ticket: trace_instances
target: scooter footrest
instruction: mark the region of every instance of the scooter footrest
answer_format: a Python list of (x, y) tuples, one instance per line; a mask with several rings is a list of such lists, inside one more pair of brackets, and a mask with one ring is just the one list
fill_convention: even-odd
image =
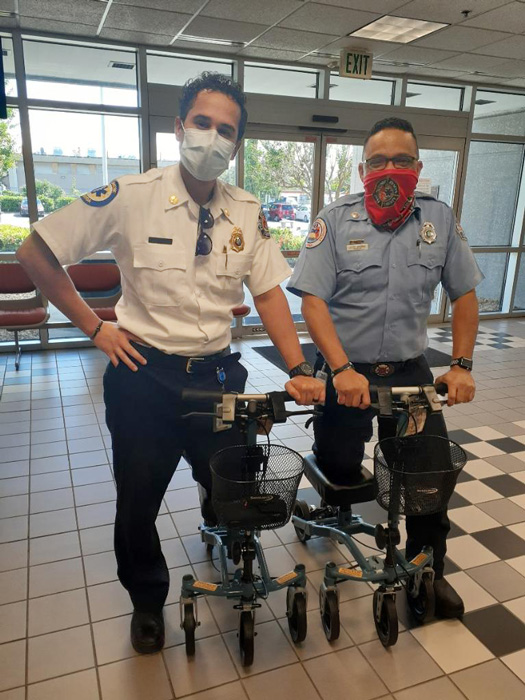
[(314, 454), (308, 454), (305, 459), (305, 474), (325, 503), (332, 506), (348, 506), (357, 503), (361, 503), (375, 500), (375, 483), (373, 475), (366, 469), (363, 466), (356, 482), (349, 485), (340, 485), (330, 482), (319, 467), (316, 458)]

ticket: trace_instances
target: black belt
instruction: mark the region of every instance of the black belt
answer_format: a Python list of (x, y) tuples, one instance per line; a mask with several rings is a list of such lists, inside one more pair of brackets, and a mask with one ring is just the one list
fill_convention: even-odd
[(354, 363), (356, 370), (363, 374), (370, 374), (381, 377), (388, 377), (399, 371), (411, 366), (419, 363), (423, 357), (422, 355), (418, 357), (404, 361), (390, 362), (380, 362), (371, 364), (365, 363)]
[(201, 371), (209, 371), (220, 359), (230, 355), (232, 350), (228, 347), (217, 353), (205, 356), (198, 356), (190, 357), (173, 354), (169, 354), (150, 346), (146, 346), (132, 342), (138, 351), (152, 364), (163, 366), (170, 369), (183, 370), (189, 374), (197, 373)]

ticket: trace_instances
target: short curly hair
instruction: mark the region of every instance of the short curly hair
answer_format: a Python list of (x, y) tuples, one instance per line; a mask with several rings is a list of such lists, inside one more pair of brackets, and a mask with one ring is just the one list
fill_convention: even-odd
[(196, 77), (187, 81), (183, 87), (180, 102), (180, 118), (184, 121), (193, 105), (197, 96), (201, 91), (206, 90), (220, 92), (226, 95), (236, 102), (239, 106), (241, 111), (241, 116), (238, 127), (238, 142), (242, 139), (246, 128), (247, 118), (247, 111), (245, 105), (246, 97), (240, 85), (227, 76), (216, 72), (211, 72), (205, 71)]

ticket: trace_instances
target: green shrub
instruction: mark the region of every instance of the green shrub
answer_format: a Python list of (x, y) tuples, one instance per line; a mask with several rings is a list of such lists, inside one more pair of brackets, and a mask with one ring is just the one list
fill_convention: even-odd
[(26, 228), (13, 226), (6, 224), (0, 224), (0, 252), (7, 252), (16, 251), (30, 233), (30, 230)]
[(49, 213), (53, 211), (54, 211), (56, 204), (55, 206), (55, 201), (51, 198), (47, 196), (41, 196), (39, 198), (44, 208), (45, 213)]
[(23, 198), (22, 196), (7, 196), (5, 195), (0, 198), (0, 200), (2, 211), (7, 212), (18, 212)]
[(69, 204), (77, 199), (77, 197), (65, 196), (61, 196), (63, 197), (60, 197), (54, 201), (54, 207), (55, 209), (59, 209)]
[(281, 250), (301, 250), (304, 241), (304, 237), (299, 235), (294, 235), (290, 229), (286, 228), (282, 229), (278, 228), (269, 228), (271, 236), (278, 243)]

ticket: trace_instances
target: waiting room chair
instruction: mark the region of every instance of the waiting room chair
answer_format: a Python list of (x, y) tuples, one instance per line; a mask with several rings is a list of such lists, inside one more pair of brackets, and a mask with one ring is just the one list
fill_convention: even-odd
[(232, 309), (235, 323), (232, 332), (232, 338), (240, 338), (242, 335), (242, 319), (248, 315), (251, 311), (251, 307), (245, 304), (243, 304)]
[(121, 295), (121, 280), (120, 271), (116, 263), (106, 262), (89, 262), (71, 265), (67, 268), (67, 272), (72, 280), (75, 287), (85, 301), (102, 321), (116, 321), (115, 306)]
[[(0, 298), (0, 328), (14, 333), (15, 345), (15, 368), (19, 371), (21, 354), (21, 348), (19, 342), (19, 331), (40, 328), (46, 323), (49, 317), (47, 302), (42, 298), (41, 294), (23, 268), (19, 263), (0, 263), (0, 295), (9, 298)], [(26, 298), (27, 293), (32, 295)]]

